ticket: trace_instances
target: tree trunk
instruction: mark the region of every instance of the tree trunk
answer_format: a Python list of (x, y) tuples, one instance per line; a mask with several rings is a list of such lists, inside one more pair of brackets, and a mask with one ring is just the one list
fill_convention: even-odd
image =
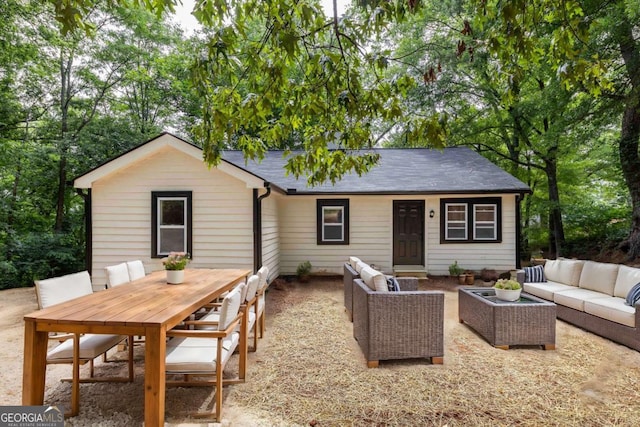
[(60, 49), (60, 77), (61, 85), (59, 101), (60, 101), (61, 118), (60, 125), (60, 138), (58, 145), (60, 159), (58, 165), (58, 187), (56, 195), (56, 214), (54, 230), (57, 232), (61, 232), (63, 228), (65, 209), (66, 179), (67, 172), (68, 132), (68, 124), (69, 106), (71, 98), (71, 69), (73, 62), (73, 55), (69, 53), (69, 57), (65, 59), (64, 54), (64, 49)]
[[(565, 240), (559, 194), (557, 174), (557, 164), (555, 155), (545, 159), (545, 170), (547, 177), (548, 186), (549, 210), (549, 258), (556, 258), (562, 255), (562, 250)], [(550, 150), (550, 154), (554, 154), (556, 150)]]
[(631, 227), (627, 243), (628, 251), (628, 258), (632, 260), (640, 256), (640, 160), (638, 152), (640, 140), (640, 52), (633, 36), (633, 28), (625, 17), (618, 28), (620, 36), (620, 49), (631, 84), (631, 89), (626, 97), (623, 115), (619, 148), (621, 168), (630, 193), (632, 204), (632, 210)]

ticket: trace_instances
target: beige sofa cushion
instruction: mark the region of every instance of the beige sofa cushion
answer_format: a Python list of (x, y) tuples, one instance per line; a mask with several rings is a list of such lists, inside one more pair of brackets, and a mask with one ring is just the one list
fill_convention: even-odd
[(545, 263), (544, 272), (546, 280), (573, 286), (578, 286), (584, 261), (578, 260), (559, 259), (557, 260), (549, 260)]
[(350, 258), (349, 256), (349, 263), (352, 268), (357, 271), (356, 269), (357, 263), (362, 261), (359, 258), (351, 256)]
[(613, 296), (614, 292), (614, 287), (618, 273), (618, 265), (616, 264), (595, 262), (591, 261), (586, 261), (583, 266), (579, 284), (580, 288), (597, 291), (609, 296)]
[(624, 265), (620, 265), (618, 270), (618, 274), (616, 280), (614, 288), (614, 297), (626, 298), (628, 294), (631, 289), (635, 284), (640, 283), (640, 268), (636, 268), (630, 267)]
[(387, 284), (386, 276), (380, 272), (368, 266), (363, 268), (360, 274), (362, 279), (369, 288), (375, 291), (382, 292), (389, 292)]
[(603, 297), (603, 294), (599, 292), (581, 288), (575, 288), (569, 290), (561, 291), (554, 293), (554, 302), (559, 305), (561, 305), (581, 311), (584, 311), (584, 303), (589, 300)]
[(556, 292), (574, 289), (576, 289), (576, 287), (554, 282), (548, 281), (547, 282), (531, 283), (524, 283), (523, 288), (524, 292), (528, 293), (533, 295), (550, 301), (554, 301), (554, 295)]
[(593, 315), (599, 317), (618, 323), (631, 327), (635, 327), (635, 308), (625, 305), (625, 301), (623, 298), (611, 297), (590, 299), (584, 303), (585, 312)]

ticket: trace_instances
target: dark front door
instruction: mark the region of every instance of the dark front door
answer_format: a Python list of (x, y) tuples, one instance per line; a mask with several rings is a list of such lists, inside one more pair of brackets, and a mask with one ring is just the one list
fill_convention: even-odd
[(393, 265), (424, 265), (424, 201), (417, 200), (393, 201), (393, 237), (394, 241), (393, 246)]

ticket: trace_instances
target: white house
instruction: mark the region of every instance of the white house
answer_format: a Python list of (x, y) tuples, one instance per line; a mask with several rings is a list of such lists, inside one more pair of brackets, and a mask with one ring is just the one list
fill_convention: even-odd
[(147, 272), (162, 269), (161, 258), (171, 250), (191, 253), (193, 267), (258, 269), (263, 264), (270, 268), (270, 280), (280, 275), (294, 274), (299, 263), (309, 260), (315, 273), (341, 274), (344, 261), (352, 254), (387, 272), (402, 268), (434, 274), (448, 274), (448, 266), (456, 260), (464, 268), (477, 270), (488, 268), (504, 271), (518, 267), (519, 202), (530, 189), (523, 183), (468, 148), (422, 149), (376, 149), (381, 156), (378, 166), (364, 176), (348, 175), (334, 185), (330, 184), (309, 188), (304, 181), (285, 175), (283, 151), (269, 152), (260, 163), (245, 161), (241, 152), (225, 151), (221, 164), (211, 169), (203, 162), (200, 148), (167, 132), (74, 179), (74, 187), (85, 190), (87, 215), (87, 258), (95, 287), (105, 284), (104, 266), (134, 259), (143, 259)]

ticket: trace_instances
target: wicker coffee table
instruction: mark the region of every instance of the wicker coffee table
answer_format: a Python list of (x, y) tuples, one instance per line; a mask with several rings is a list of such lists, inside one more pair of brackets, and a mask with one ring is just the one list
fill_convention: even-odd
[(556, 304), (522, 292), (520, 300), (514, 302), (504, 301), (497, 299), (493, 288), (459, 288), (459, 323), (465, 323), (481, 335), (492, 345), (498, 348), (507, 349), (511, 346), (520, 345), (541, 345), (546, 350), (555, 350)]

